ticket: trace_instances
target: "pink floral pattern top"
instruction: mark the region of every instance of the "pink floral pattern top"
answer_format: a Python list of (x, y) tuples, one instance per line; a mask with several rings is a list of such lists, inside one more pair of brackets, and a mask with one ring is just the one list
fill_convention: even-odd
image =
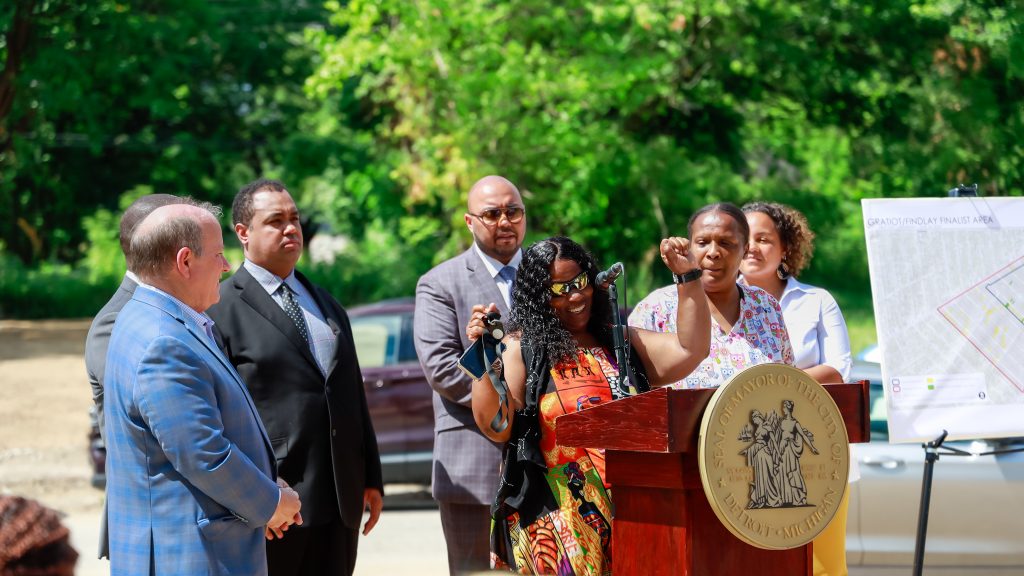
[[(740, 291), (740, 316), (730, 332), (726, 333), (712, 316), (711, 323), (711, 340), (709, 356), (686, 378), (671, 385), (676, 388), (715, 388), (723, 384), (738, 372), (755, 365), (765, 363), (777, 363), (794, 364), (794, 356), (779, 304), (771, 295), (759, 288), (737, 284)], [(676, 332), (677, 289), (674, 284), (654, 291), (641, 301), (633, 310), (628, 319), (628, 325), (658, 332)]]

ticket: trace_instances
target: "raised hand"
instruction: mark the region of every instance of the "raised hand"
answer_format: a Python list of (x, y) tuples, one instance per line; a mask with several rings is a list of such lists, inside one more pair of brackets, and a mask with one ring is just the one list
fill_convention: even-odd
[(668, 268), (675, 274), (683, 274), (693, 270), (699, 268), (699, 263), (694, 257), (690, 249), (690, 242), (687, 238), (679, 237), (670, 237), (662, 240), (660, 246), (661, 258)]

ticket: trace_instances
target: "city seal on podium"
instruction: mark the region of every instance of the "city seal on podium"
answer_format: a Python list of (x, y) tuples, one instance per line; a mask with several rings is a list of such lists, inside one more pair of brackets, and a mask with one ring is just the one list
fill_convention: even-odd
[(704, 412), (698, 443), (699, 470), (705, 493), (712, 508), (725, 527), (739, 539), (758, 548), (777, 550), (795, 548), (811, 542), (831, 521), (847, 488), (849, 461), (848, 437), (842, 415), (829, 393), (812, 378), (796, 368), (780, 364), (761, 364), (738, 373), (716, 391)]

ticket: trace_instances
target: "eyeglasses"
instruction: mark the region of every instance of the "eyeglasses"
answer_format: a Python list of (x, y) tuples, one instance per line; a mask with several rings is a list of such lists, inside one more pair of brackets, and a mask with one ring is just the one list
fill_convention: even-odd
[(552, 282), (550, 286), (551, 292), (556, 296), (561, 296), (570, 294), (573, 291), (581, 291), (587, 287), (589, 283), (588, 277), (585, 271), (584, 271), (569, 282)]
[(489, 208), (484, 210), (479, 214), (468, 213), (472, 216), (476, 217), (483, 223), (488, 226), (493, 226), (499, 223), (503, 214), (512, 225), (521, 222), (525, 214), (525, 208), (517, 206), (510, 206), (505, 208)]

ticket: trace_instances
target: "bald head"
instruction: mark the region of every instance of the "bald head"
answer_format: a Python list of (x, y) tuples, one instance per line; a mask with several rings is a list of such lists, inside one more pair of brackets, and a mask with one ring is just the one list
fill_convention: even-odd
[(131, 239), (137, 226), (151, 213), (158, 208), (169, 205), (187, 203), (187, 199), (168, 194), (148, 194), (136, 199), (125, 211), (120, 221), (119, 238), (122, 252), (127, 256), (129, 252)]
[(510, 181), (502, 176), (494, 175), (490, 175), (482, 178), (475, 183), (471, 188), (468, 197), (468, 207), (471, 212), (478, 212), (482, 200), (499, 194), (510, 193), (514, 195), (521, 207), (522, 201), (520, 193), (516, 186)]
[(467, 210), (464, 219), (474, 238), (475, 243), (483, 253), (507, 265), (520, 249), (525, 233), (526, 226), (525, 207), (519, 191), (513, 183), (501, 176), (491, 175), (481, 179), (473, 185), (468, 195)]

